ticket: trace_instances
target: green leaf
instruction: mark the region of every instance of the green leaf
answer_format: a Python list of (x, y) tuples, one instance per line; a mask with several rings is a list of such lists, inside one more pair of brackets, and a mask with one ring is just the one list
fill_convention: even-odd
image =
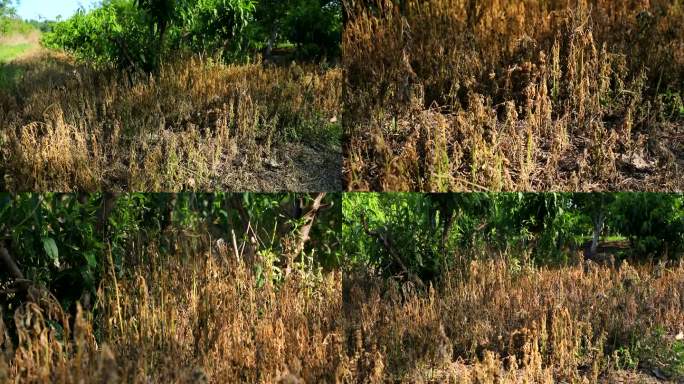
[(60, 268), (59, 255), (58, 249), (54, 239), (48, 237), (42, 239), (44, 248), (47, 255), (53, 262), (56, 267)]
[(90, 252), (86, 252), (88, 253), (84, 253), (84, 257), (86, 260), (87, 264), (89, 268), (94, 268), (97, 266), (97, 262), (95, 254)]

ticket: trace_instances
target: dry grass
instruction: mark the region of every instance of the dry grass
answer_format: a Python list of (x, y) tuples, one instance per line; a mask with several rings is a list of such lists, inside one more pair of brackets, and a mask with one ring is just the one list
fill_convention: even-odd
[(348, 0), (347, 7), (352, 13), (343, 38), (343, 58), (346, 72), (345, 113), (345, 178), (348, 190), (420, 190), (424, 191), (473, 190), (681, 190), (684, 186), (684, 108), (682, 102), (684, 83), (684, 9), (679, 1), (569, 0), (540, 1), (536, 0), (447, 0), (429, 1), (407, 0), (404, 12), (392, 1), (376, 1), (369, 11), (360, 6), (361, 1)]
[[(307, 273), (297, 269), (277, 285), (257, 278), (254, 267), (274, 256), (264, 249), (251, 263), (237, 257), (223, 245), (214, 245), (209, 252), (199, 252), (209, 244), (195, 240), (176, 243), (177, 254), (163, 254), (153, 246), (132, 253), (123, 273), (106, 273), (94, 312), (78, 311), (73, 320), (62, 311), (55, 299), (36, 290), (28, 292), (30, 299), (14, 311), (13, 328), (19, 337), (13, 337), (0, 319), (0, 379), (11, 382), (54, 383), (87, 382), (128, 383), (151, 382), (194, 383), (212, 382), (281, 383), (362, 383), (406, 382), (500, 383), (611, 382), (619, 378), (625, 382), (650, 382), (649, 372), (684, 374), (684, 363), (670, 354), (677, 333), (684, 331), (684, 266), (656, 269), (623, 265), (617, 270), (599, 266), (553, 269), (522, 267), (500, 261), (472, 262), (463, 275), (453, 274), (428, 293), (414, 292), (410, 287), (353, 273)], [(638, 359), (638, 370), (627, 370), (630, 361)]]
[[(526, 383), (578, 383), (613, 382), (614, 377), (630, 377), (623, 371), (628, 350), (642, 359), (639, 367), (645, 371), (673, 369), (673, 361), (665, 361), (663, 352), (675, 342), (675, 335), (684, 330), (684, 266), (655, 272), (648, 268), (636, 268), (624, 265), (618, 270), (597, 266), (586, 272), (581, 266), (558, 269), (518, 269), (504, 262), (472, 262), (464, 278), (452, 276), (427, 294), (408, 293), (398, 285), (370, 281), (366, 278), (345, 280), (345, 312), (349, 322), (348, 333), (354, 374), (364, 382)], [(638, 351), (629, 345), (638, 339), (644, 349)], [(683, 374), (684, 362), (679, 356), (679, 375)], [(649, 376), (633, 372), (632, 377), (645, 378)], [(663, 348), (657, 353), (644, 346)]]
[(195, 253), (192, 257), (161, 255), (151, 246), (146, 251), (146, 262), (130, 269), (116, 280), (110, 273), (99, 292), (99, 299), (94, 315), (80, 310), (72, 322), (50, 296), (39, 296), (21, 306), (13, 314), (19, 341), (13, 343), (0, 322), (0, 344), (4, 353), (0, 358), (0, 381), (39, 383), (47, 382), (62, 383), (85, 382), (126, 383), (169, 382), (176, 383), (232, 382), (261, 383), (337, 382), (344, 373), (344, 361), (341, 332), (341, 275), (334, 273), (315, 279), (304, 279), (296, 272), (280, 285), (267, 284), (260, 288), (250, 265), (236, 261), (234, 254), (219, 246), (210, 253)]
[(15, 64), (21, 70), (14, 86), (0, 92), (0, 142), (2, 146), (0, 172), (4, 177), (4, 189), (12, 191), (134, 190), (139, 191), (216, 190), (302, 191), (341, 190), (338, 174), (342, 162), (339, 135), (341, 70), (295, 65), (286, 68), (264, 67), (260, 64), (225, 66), (195, 59), (183, 59), (163, 67), (158, 77), (130, 76), (113, 71), (97, 70), (72, 63), (68, 57), (50, 53)]

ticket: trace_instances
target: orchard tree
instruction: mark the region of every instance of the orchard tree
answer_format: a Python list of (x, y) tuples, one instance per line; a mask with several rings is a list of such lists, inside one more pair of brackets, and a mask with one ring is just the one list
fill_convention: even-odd
[(613, 214), (611, 218), (612, 224), (621, 234), (629, 238), (635, 254), (640, 255), (660, 255), (666, 258), (674, 259), (681, 258), (684, 251), (684, 195), (678, 194), (656, 193), (620, 193), (615, 196), (615, 200), (611, 206)]
[(590, 247), (587, 254), (590, 258), (596, 255), (597, 249), (606, 219), (607, 214), (610, 212), (610, 205), (615, 199), (617, 195), (613, 193), (579, 193), (573, 195), (573, 199), (579, 209), (591, 218), (592, 226), (592, 238)]
[(149, 20), (148, 22), (150, 29), (151, 40), (157, 40), (156, 48), (155, 63), (152, 65), (156, 68), (160, 62), (164, 51), (165, 39), (168, 29), (174, 19), (176, 10), (176, 0), (136, 0), (136, 5), (145, 12)]
[(18, 1), (14, 2), (11, 0), (0, 0), (0, 17), (12, 17), (16, 15), (16, 6), (18, 5)]
[(8, 24), (9, 19), (16, 17), (16, 6), (18, 5), (18, 1), (14, 2), (11, 0), (0, 0), (0, 34), (7, 32)]
[(279, 38), (282, 34), (285, 26), (288, 15), (288, 11), (292, 8), (296, 0), (263, 0), (258, 2), (255, 8), (255, 16), (257, 27), (263, 35), (266, 35), (266, 48), (264, 54), (265, 59), (270, 59), (272, 51)]
[(327, 56), (332, 57), (338, 55), (342, 32), (342, 5), (340, 0), (295, 0), (292, 7), (288, 12), (286, 23), (287, 33), (287, 39), (297, 45), (300, 55), (307, 58)]
[(183, 4), (179, 9), (179, 17), (183, 26), (179, 31), (178, 42), (179, 46), (189, 45), (192, 51), (205, 54), (217, 54), (224, 57), (234, 56), (240, 53), (244, 44), (242, 33), (247, 26), (253, 20), (257, 2), (253, 0), (182, 0)]
[[(488, 218), (492, 200), (491, 196), (483, 193), (456, 193), (448, 194), (432, 193), (427, 195), (428, 200), (431, 202), (432, 208), (430, 216), (430, 222), (434, 229), (439, 229), (441, 233), (439, 246), (440, 252), (443, 258), (443, 264), (447, 264), (447, 243), (450, 235), (455, 224), (467, 217), (479, 217), (483, 219)], [(481, 219), (478, 228), (484, 224)]]

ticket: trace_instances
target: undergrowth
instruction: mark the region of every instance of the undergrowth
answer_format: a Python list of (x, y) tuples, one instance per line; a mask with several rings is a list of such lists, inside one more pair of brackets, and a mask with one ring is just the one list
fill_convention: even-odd
[[(132, 262), (123, 272), (110, 269), (98, 292), (98, 300), (92, 311), (85, 311), (79, 305), (76, 313), (65, 313), (53, 296), (37, 287), (30, 289), (25, 302), (15, 309), (11, 326), (0, 322), (0, 378), (11, 382), (58, 383), (87, 382), (126, 383), (161, 382), (199, 383), (214, 382), (291, 382), (304, 379), (308, 382), (333, 382), (343, 374), (341, 330), (341, 278), (339, 273), (305, 275), (296, 270), (286, 279), (272, 279), (273, 271), (266, 267), (267, 251), (259, 252), (256, 260), (247, 261), (245, 255), (235, 254), (229, 244), (218, 242), (204, 253), (189, 242), (179, 242), (177, 254), (162, 254), (154, 245), (141, 249), (131, 255), (131, 260), (146, 260), (139, 263)], [(262, 274), (256, 274), (257, 266), (261, 266)]]
[(142, 382), (353, 383), (409, 382), (414, 383), (554, 383), (613, 382), (619, 373), (655, 372), (674, 381), (682, 380), (682, 352), (684, 269), (681, 265), (659, 268), (622, 264), (618, 269), (594, 264), (565, 267), (561, 269), (514, 265), (504, 261), (472, 261), (464, 271), (453, 270), (426, 291), (361, 272), (323, 272), (296, 268), (285, 278), (276, 278), (269, 266), (270, 251), (262, 250), (249, 258), (220, 241), (197, 247), (197, 241), (177, 244), (175, 252), (164, 254), (154, 246), (138, 247), (122, 271), (109, 268), (92, 310), (63, 311), (56, 299), (38, 287), (29, 289), (26, 301), (14, 310), (11, 324), (0, 323), (0, 378), (14, 382)]
[(682, 190), (684, 183), (684, 117), (682, 107), (684, 80), (684, 10), (679, 2), (664, 0), (641, 2), (617, 0), (546, 1), (528, 0), (453, 0), (392, 2), (347, 0), (346, 4), (349, 20), (343, 38), (343, 59), (346, 72), (345, 112), (345, 181), (349, 190), (420, 190), (424, 191), (533, 190), (657, 190), (661, 191)]
[(506, 261), (472, 261), (463, 273), (454, 271), (426, 293), (417, 292), (408, 286), (369, 278), (366, 273), (348, 276), (344, 283), (344, 305), (348, 324), (347, 333), (354, 374), (364, 382), (533, 383), (552, 383), (615, 382), (616, 375), (623, 371), (644, 371), (646, 379), (654, 372), (675, 382), (683, 379), (682, 333), (684, 325), (684, 304), (680, 295), (684, 290), (684, 268), (677, 266), (661, 270), (624, 264), (618, 269), (595, 265), (587, 267), (579, 266), (557, 269), (530, 267), (516, 268)]
[(47, 54), (14, 65), (22, 70), (14, 85), (0, 91), (0, 141), (4, 143), (1, 151), (0, 172), (4, 178), (0, 183), (4, 190), (61, 191), (130, 190), (145, 191), (212, 190), (339, 190), (339, 177), (332, 177), (331, 169), (339, 169), (341, 161), (339, 115), (341, 70), (314, 65), (281, 67), (269, 67), (259, 64), (223, 65), (196, 58), (181, 59), (163, 66), (158, 77), (90, 67), (73, 63), (70, 58), (54, 53)]

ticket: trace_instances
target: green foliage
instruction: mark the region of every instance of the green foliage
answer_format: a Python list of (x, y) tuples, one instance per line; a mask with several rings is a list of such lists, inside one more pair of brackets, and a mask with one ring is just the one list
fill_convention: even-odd
[(8, 33), (9, 27), (14, 18), (15, 14), (16, 14), (16, 10), (12, 4), (12, 0), (0, 0), (0, 35), (3, 34)]
[(9, 250), (27, 278), (45, 283), (49, 289), (56, 293), (67, 308), (86, 291), (94, 292), (97, 288), (96, 282), (100, 274), (101, 256), (103, 244), (101, 235), (96, 233), (94, 215), (99, 196), (94, 195), (82, 202), (74, 195), (50, 194), (22, 194), (14, 196), (7, 194), (0, 194), (0, 241), (10, 242)]
[(45, 45), (54, 48), (61, 48), (73, 53), (80, 59), (99, 64), (110, 63), (122, 68), (135, 68), (150, 72), (155, 69), (172, 48), (175, 56), (178, 50), (224, 55), (240, 49), (240, 33), (250, 20), (254, 7), (252, 0), (188, 0), (180, 2), (169, 0), (111, 0), (102, 4), (102, 6), (87, 12), (82, 10), (68, 20), (56, 23), (43, 39)]
[(325, 57), (334, 57), (338, 55), (342, 31), (342, 10), (341, 2), (337, 0), (299, 0), (289, 12), (285, 24), (286, 36), (289, 41), (296, 44), (300, 55), (305, 58)]
[(21, 34), (28, 34), (38, 29), (40, 29), (33, 23), (24, 21), (19, 18), (16, 12), (16, 7), (17, 1), (9, 0), (0, 0), (0, 36), (4, 35)]
[(52, 26), (56, 23), (54, 21), (48, 20), (28, 20), (30, 21), (25, 21), (25, 23), (29, 24), (31, 27), (43, 33), (49, 32), (52, 30)]
[(623, 370), (634, 370), (638, 368), (639, 362), (638, 358), (634, 356), (634, 352), (633, 352), (628, 348), (623, 346), (616, 349), (613, 353), (613, 359), (615, 364), (618, 369)]
[(183, 6), (178, 9), (179, 28), (173, 31), (174, 44), (178, 49), (187, 46), (194, 52), (222, 57), (227, 59), (238, 58), (244, 53), (242, 49), (245, 44), (242, 32), (252, 20), (255, 9), (255, 2), (251, 0), (186, 0)]
[(657, 370), (663, 375), (676, 381), (684, 379), (684, 340), (671, 339), (662, 328), (656, 327), (654, 331), (650, 334), (644, 335), (636, 335), (635, 340), (630, 347), (632, 356), (634, 356), (639, 365), (644, 368), (652, 371)]
[(173, 20), (176, 10), (176, 0), (136, 0), (135, 3), (139, 9), (143, 10), (149, 19), (150, 28), (153, 34), (159, 34), (162, 38), (166, 30)]
[(614, 203), (615, 213), (611, 220), (613, 224), (621, 233), (631, 239), (635, 252), (643, 254), (661, 254), (665, 252), (668, 256), (673, 258), (684, 250), (684, 199), (683, 195), (669, 194), (643, 193), (639, 194), (620, 194)]
[(571, 195), (556, 193), (516, 193), (500, 195), (501, 200), (495, 205), (496, 213), (492, 226), (496, 231), (495, 243), (502, 245), (512, 245), (516, 248), (523, 248), (531, 251), (531, 255), (536, 262), (560, 264), (567, 262), (567, 254), (563, 250), (566, 246), (574, 244), (590, 227), (590, 221), (582, 219), (587, 217), (576, 212)]
[(100, 7), (87, 12), (81, 9), (73, 16), (67, 20), (54, 24), (51, 32), (47, 33), (43, 36), (43, 43), (46, 47), (63, 49), (75, 55), (78, 59), (87, 61), (97, 64), (113, 64), (121, 68), (137, 68), (149, 71), (156, 65), (155, 52), (151, 52), (150, 47), (154, 47), (157, 42), (148, 32), (147, 16), (138, 9), (131, 0), (112, 0), (105, 3)]
[(285, 46), (295, 45), (297, 56), (304, 59), (331, 58), (339, 56), (342, 26), (342, 7), (340, 0), (264, 0), (258, 2), (255, 11), (255, 22), (249, 27), (250, 44), (253, 48), (260, 49), (270, 45), (272, 49), (276, 45)]
[[(439, 253), (440, 237), (434, 220), (432, 203), (421, 194), (410, 193), (370, 194), (353, 193), (345, 195), (343, 203), (343, 237), (344, 249), (352, 263), (360, 263), (386, 276), (397, 276), (412, 272), (423, 278), (433, 278), (441, 269)], [(391, 241), (389, 249), (383, 240)], [(402, 263), (409, 271), (403, 270)]]
[[(185, 239), (173, 233), (194, 233), (190, 238), (199, 238), (209, 233), (215, 239), (221, 237), (230, 245), (233, 232), (239, 244), (256, 242), (257, 249), (265, 255), (272, 255), (271, 265), (259, 265), (262, 270), (273, 270), (288, 250), (288, 240), (296, 237), (304, 222), (303, 214), (316, 196), (308, 194), (283, 193), (279, 194), (234, 194), (230, 193), (198, 194), (194, 193), (168, 194), (131, 193), (115, 197), (101, 194), (0, 194), (0, 245), (7, 248), (26, 278), (51, 290), (67, 309), (86, 292), (95, 293), (103, 275), (113, 268), (120, 276), (131, 270), (132, 254), (136, 254), (136, 263), (147, 263), (139, 248), (140, 244), (153, 245), (160, 250), (161, 257), (178, 257), (179, 243)], [(306, 273), (314, 273), (324, 268), (337, 268), (342, 257), (339, 243), (340, 208), (339, 195), (329, 194), (321, 202), (329, 208), (319, 211), (311, 227), (310, 238), (295, 265)], [(182, 257), (193, 257), (204, 250), (195, 247)], [(4, 266), (0, 270), (0, 282), (10, 277)], [(111, 253), (114, 266), (107, 264)], [(0, 293), (0, 304), (4, 300)]]
[(77, 58), (98, 64), (113, 64), (121, 68), (134, 68), (150, 72), (158, 67), (163, 60), (171, 55), (177, 56), (178, 52), (190, 52), (230, 60), (242, 60), (250, 52), (269, 44), (296, 44), (298, 55), (305, 59), (338, 56), (341, 37), (341, 3), (336, 0), (291, 0), (282, 2), (246, 0), (107, 0), (99, 7), (87, 12), (82, 10), (69, 19), (51, 25), (43, 40), (46, 46), (72, 52)]
[(627, 255), (639, 260), (649, 256), (666, 254), (671, 258), (681, 257), (684, 232), (683, 196), (675, 194), (622, 193), (600, 194), (540, 193), (521, 193), (415, 194), (409, 193), (365, 194), (346, 194), (343, 203), (343, 242), (351, 263), (370, 266), (385, 274), (396, 274), (402, 269), (392, 252), (373, 233), (381, 233), (391, 240), (392, 245), (402, 262), (416, 275), (431, 278), (469, 258), (489, 257), (502, 252), (506, 257), (521, 258), (512, 264), (519, 266), (521, 261), (542, 264), (566, 264), (572, 261), (572, 250), (580, 253), (582, 244), (592, 237), (597, 222), (605, 223), (599, 233), (601, 237), (630, 238), (633, 248)]
[(27, 35), (38, 30), (38, 28), (32, 23), (26, 22), (16, 17), (0, 17), (0, 35), (4, 34), (7, 35), (15, 35), (13, 34)]

